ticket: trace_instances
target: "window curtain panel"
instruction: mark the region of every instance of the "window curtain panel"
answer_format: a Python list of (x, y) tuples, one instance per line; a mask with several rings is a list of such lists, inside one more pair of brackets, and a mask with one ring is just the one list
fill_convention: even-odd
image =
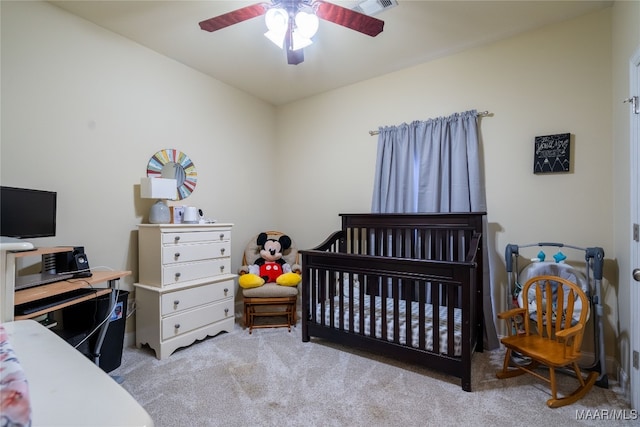
[[(450, 116), (379, 128), (377, 155), (371, 213), (411, 213), (486, 212), (486, 195), (482, 170), (478, 131), (478, 114), (475, 109)], [(492, 298), (494, 286), (489, 266), (496, 264), (488, 258), (494, 255), (493, 251), (488, 251), (487, 247), (493, 247), (493, 237), (489, 235), (486, 217), (483, 224), (483, 261), (484, 283), (491, 286), (484, 286), (483, 305), (485, 329), (485, 349), (497, 349), (499, 345), (494, 319), (494, 311)]]

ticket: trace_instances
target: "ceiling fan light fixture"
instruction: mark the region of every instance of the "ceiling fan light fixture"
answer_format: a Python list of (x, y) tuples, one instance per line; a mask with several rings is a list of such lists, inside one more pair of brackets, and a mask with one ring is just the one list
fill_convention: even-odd
[(313, 13), (309, 13), (305, 11), (301, 11), (296, 14), (295, 18), (296, 28), (302, 38), (310, 39), (317, 33), (319, 26), (319, 20), (317, 16)]
[(288, 12), (284, 9), (280, 8), (270, 8), (265, 15), (265, 22), (268, 29), (276, 33), (284, 33), (287, 31), (289, 18)]
[(285, 37), (286, 33), (279, 33), (272, 31), (268, 31), (263, 34), (268, 38), (268, 39), (281, 49), (283, 49)]
[(266, 12), (265, 21), (268, 30), (264, 35), (281, 49), (283, 49), (284, 41), (289, 22), (289, 17), (286, 10), (279, 8), (271, 8)]
[(292, 43), (291, 50), (297, 51), (296, 50), (302, 49), (312, 44), (314, 42), (309, 38), (303, 37), (298, 31), (294, 31), (292, 37)]
[[(296, 65), (302, 63), (304, 59), (303, 48), (313, 43), (312, 39), (315, 35), (319, 28), (319, 19), (325, 20), (374, 38), (383, 31), (384, 21), (363, 14), (361, 7), (352, 10), (324, 0), (272, 0), (268, 3), (264, 2), (243, 7), (199, 22), (200, 28), (205, 31), (214, 32), (235, 24), (260, 16), (265, 15), (265, 23), (268, 30), (264, 35), (281, 49), (286, 49), (288, 65)], [(361, 0), (364, 8), (368, 9), (372, 6), (390, 7), (397, 4), (397, 0)]]

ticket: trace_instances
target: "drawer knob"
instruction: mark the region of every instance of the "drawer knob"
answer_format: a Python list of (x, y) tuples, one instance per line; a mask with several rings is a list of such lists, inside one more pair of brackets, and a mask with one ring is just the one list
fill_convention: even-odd
[(223, 254), (224, 256), (225, 251), (225, 248), (221, 248), (220, 252), (222, 256)]
[(174, 327), (175, 329), (179, 329), (180, 328), (180, 324), (175, 324)]
[(179, 300), (175, 300), (174, 302), (174, 306), (178, 306), (180, 301)]
[(178, 242), (180, 240), (180, 236), (175, 236), (175, 239), (174, 237), (175, 242)]
[(180, 278), (181, 274), (180, 272), (176, 272), (175, 275), (175, 279), (178, 280)]
[(177, 259), (179, 258), (181, 254), (178, 252), (174, 254), (174, 258)]
[(225, 266), (223, 265), (220, 266), (220, 271), (223, 272), (225, 268)]
[(229, 310), (230, 309), (226, 308), (223, 310), (225, 311), (225, 315), (228, 315)]
[(223, 241), (224, 236), (224, 233), (220, 233), (219, 237), (221, 241), (222, 239)]
[(225, 297), (228, 292), (230, 290), (228, 288), (224, 288), (224, 291)]

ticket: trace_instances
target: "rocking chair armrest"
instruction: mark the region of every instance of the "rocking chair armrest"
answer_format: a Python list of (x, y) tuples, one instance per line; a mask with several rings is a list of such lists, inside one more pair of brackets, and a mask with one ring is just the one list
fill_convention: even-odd
[(514, 317), (518, 315), (522, 315), (526, 314), (526, 308), (514, 308), (497, 314), (497, 318), (499, 319), (503, 319), (507, 320)]
[(584, 328), (582, 324), (577, 324), (567, 329), (559, 331), (556, 332), (556, 337), (561, 338), (565, 340), (576, 335), (581, 332)]

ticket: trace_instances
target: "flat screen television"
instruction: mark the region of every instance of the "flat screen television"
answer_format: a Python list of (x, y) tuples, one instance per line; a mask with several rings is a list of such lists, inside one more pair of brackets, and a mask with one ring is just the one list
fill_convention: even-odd
[(56, 233), (56, 222), (57, 192), (0, 186), (0, 236), (20, 239), (46, 237), (53, 237)]

